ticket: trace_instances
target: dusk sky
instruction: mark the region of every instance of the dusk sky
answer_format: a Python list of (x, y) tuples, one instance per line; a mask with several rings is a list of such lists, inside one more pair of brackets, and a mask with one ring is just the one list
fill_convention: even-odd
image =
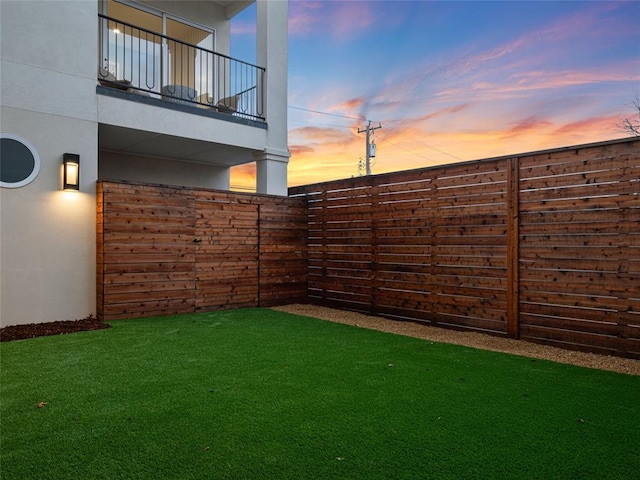
[[(632, 101), (640, 90), (640, 1), (542, 1), (534, 2), (339, 0), (308, 1), (289, 0), (289, 147), (292, 155), (289, 165), (289, 186), (358, 176), (358, 162), (365, 157), (365, 135), (356, 133), (370, 121), (383, 124), (373, 135), (378, 150), (372, 170), (374, 174), (626, 137), (616, 126), (623, 118), (633, 117)], [(232, 56), (255, 62), (255, 4), (232, 21)], [(242, 168), (232, 171), (232, 185), (255, 185), (250, 169)]]

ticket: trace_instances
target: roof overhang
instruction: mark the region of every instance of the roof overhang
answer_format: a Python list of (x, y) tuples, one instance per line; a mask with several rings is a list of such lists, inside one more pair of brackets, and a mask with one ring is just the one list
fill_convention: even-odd
[(214, 4), (215, 3), (222, 6), (225, 8), (225, 14), (227, 19), (231, 19), (252, 4), (255, 3), (255, 0), (214, 0)]

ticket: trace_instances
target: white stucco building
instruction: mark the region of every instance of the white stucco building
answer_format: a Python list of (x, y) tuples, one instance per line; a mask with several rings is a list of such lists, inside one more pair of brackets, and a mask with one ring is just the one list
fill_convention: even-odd
[[(230, 166), (256, 162), (258, 193), (287, 195), (287, 0), (224, 1), (154, 0), (0, 0), (0, 131), (2, 135), (0, 193), (0, 326), (82, 318), (95, 313), (96, 266), (96, 183), (97, 179), (123, 180), (223, 189), (229, 189)], [(255, 1), (257, 5), (257, 65), (230, 58), (230, 19)], [(79, 160), (79, 190), (63, 191), (63, 156)]]

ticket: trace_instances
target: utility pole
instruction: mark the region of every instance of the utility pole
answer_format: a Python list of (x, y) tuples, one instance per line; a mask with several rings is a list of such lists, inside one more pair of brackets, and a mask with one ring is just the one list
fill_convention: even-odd
[(375, 127), (370, 126), (372, 122), (369, 119), (367, 126), (363, 129), (358, 129), (358, 133), (366, 133), (366, 175), (371, 175), (371, 167), (370, 158), (376, 156), (375, 149), (375, 143), (371, 143), (371, 136), (375, 130), (382, 128), (381, 122)]

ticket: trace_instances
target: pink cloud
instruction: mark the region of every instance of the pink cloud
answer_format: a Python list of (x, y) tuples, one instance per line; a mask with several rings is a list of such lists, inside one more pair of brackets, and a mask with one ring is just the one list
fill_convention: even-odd
[(291, 2), (289, 6), (289, 22), (288, 26), (290, 35), (305, 35), (310, 34), (313, 29), (314, 25), (320, 22), (318, 11), (321, 7), (320, 2), (309, 1), (299, 1), (295, 2)]
[(370, 4), (363, 2), (340, 2), (338, 7), (335, 11), (333, 19), (332, 28), (334, 35), (341, 37), (348, 37), (359, 31), (365, 30), (375, 23), (375, 16)]
[(640, 61), (636, 62), (626, 62), (621, 65), (612, 65), (605, 69), (601, 67), (591, 70), (543, 71), (539, 70), (519, 73), (514, 73), (509, 83), (500, 84), (489, 82), (477, 82), (472, 85), (472, 90), (498, 94), (503, 93), (525, 92), (533, 90), (554, 89), (607, 82), (631, 82), (640, 80)]
[(231, 35), (255, 35), (256, 31), (256, 27), (255, 23), (248, 23), (231, 22)]
[(359, 2), (348, 1), (344, 2), (310, 1), (296, 1), (290, 2), (289, 25), (289, 34), (294, 35), (305, 36), (322, 31), (328, 39), (341, 40), (351, 37), (371, 27), (377, 20), (374, 9), (368, 2)]
[[(609, 41), (623, 35), (631, 36), (640, 34), (640, 27), (635, 27), (634, 31), (629, 31), (630, 26), (621, 29), (618, 19), (608, 17), (607, 13), (618, 8), (619, 4), (615, 2), (592, 2), (581, 11), (557, 19), (553, 22), (531, 31), (525, 32), (518, 37), (492, 48), (478, 51), (471, 44), (467, 48), (471, 50), (429, 67), (424, 73), (429, 76), (451, 79), (456, 82), (463, 78), (473, 82), (474, 90), (485, 89), (491, 86), (491, 82), (484, 80), (488, 77), (509, 79), (517, 76), (517, 71), (530, 70), (548, 78), (545, 82), (543, 78), (520, 76), (521, 87), (522, 91), (534, 88), (555, 88), (554, 85), (563, 86), (570, 86), (601, 81), (626, 81), (638, 79), (640, 68), (638, 61), (633, 65), (612, 65), (586, 74), (570, 71), (546, 72), (531, 66), (540, 65), (548, 65), (552, 62), (561, 63), (570, 59), (577, 45), (582, 45), (582, 49), (589, 49), (591, 44), (600, 48)], [(437, 94), (441, 96), (458, 93), (460, 89), (453, 85), (449, 85)], [(518, 91), (513, 82), (514, 89), (501, 91), (506, 93)], [(626, 72), (626, 77), (612, 72)]]
[(458, 113), (465, 109), (469, 107), (468, 103), (456, 105), (450, 107), (446, 107), (438, 110), (434, 112), (415, 119), (418, 122), (427, 121), (438, 117), (450, 115)]

